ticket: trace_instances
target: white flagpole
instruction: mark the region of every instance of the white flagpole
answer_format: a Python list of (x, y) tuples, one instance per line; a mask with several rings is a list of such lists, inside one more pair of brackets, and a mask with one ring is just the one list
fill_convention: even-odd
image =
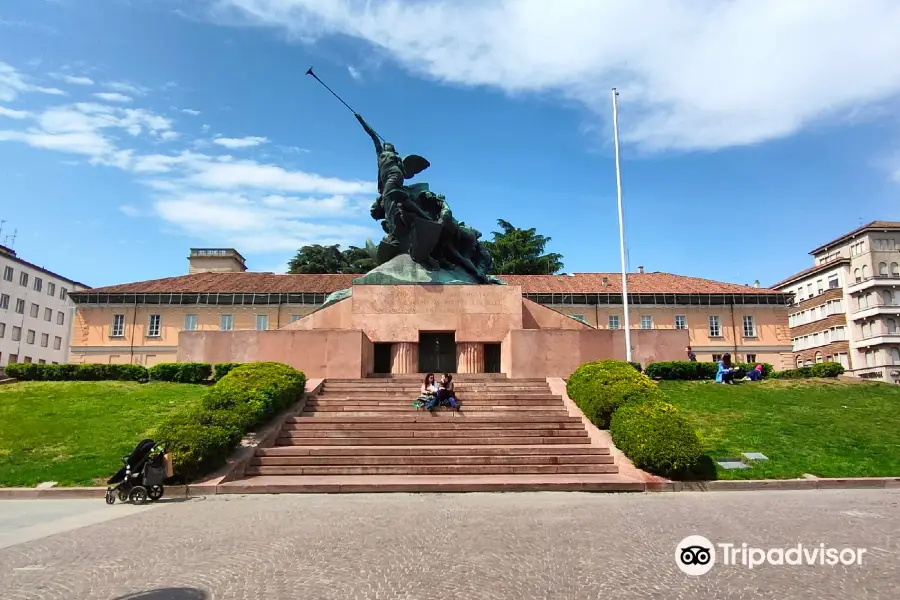
[(616, 88), (612, 88), (613, 116), (616, 175), (617, 185), (618, 208), (622, 277), (622, 293), (624, 313), (625, 340), (626, 346), (626, 361), (632, 361), (632, 354), (629, 311), (626, 256), (624, 232), (622, 193), (619, 152), (617, 99), (618, 95)]

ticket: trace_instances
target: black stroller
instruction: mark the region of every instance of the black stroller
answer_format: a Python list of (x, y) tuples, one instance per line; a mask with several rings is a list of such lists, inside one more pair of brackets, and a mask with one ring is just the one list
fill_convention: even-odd
[(163, 444), (159, 444), (149, 439), (144, 439), (135, 448), (130, 455), (122, 458), (123, 466), (107, 483), (114, 487), (109, 487), (106, 493), (106, 504), (114, 504), (117, 495), (121, 503), (129, 499), (135, 504), (145, 504), (148, 500), (153, 501), (159, 500), (163, 496), (164, 490), (163, 483), (166, 477), (164, 457), (166, 449)]

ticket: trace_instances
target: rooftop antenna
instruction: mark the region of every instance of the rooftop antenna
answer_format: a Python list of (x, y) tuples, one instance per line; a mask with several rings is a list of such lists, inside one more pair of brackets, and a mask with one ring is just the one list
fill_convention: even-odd
[(6, 222), (5, 218), (4, 220), (0, 220), (0, 236), (2, 236), (3, 227)]
[[(12, 236), (7, 236), (4, 245), (7, 245), (10, 249), (14, 249), (14, 246), (17, 235), (17, 229), (14, 229)], [(6, 240), (8, 240), (8, 243), (6, 243)]]

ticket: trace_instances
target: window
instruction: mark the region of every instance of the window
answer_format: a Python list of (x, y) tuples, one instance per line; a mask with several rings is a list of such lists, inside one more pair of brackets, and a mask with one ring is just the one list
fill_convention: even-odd
[(9, 364), (14, 364), (18, 362), (18, 355), (16, 354), (10, 354), (9, 357)]
[(865, 354), (865, 362), (867, 367), (871, 367), (875, 366), (875, 357), (874, 352), (870, 351), (866, 351)]
[(831, 342), (830, 336), (831, 334), (831, 330), (824, 330), (826, 331), (822, 332), (823, 336), (823, 344), (827, 344)]
[(900, 265), (896, 262), (892, 262), (890, 268), (892, 277), (900, 277)]
[(62, 339), (60, 336), (55, 336), (54, 339), (53, 347), (56, 351), (61, 349), (61, 345)]
[(869, 279), (869, 270), (868, 265), (863, 265), (862, 268), (862, 275), (863, 279)]
[(29, 275), (25, 272), (21, 272), (20, 275), (19, 282), (21, 286), (26, 287), (27, 287), (29, 279)]
[(24, 357), (24, 362), (25, 364), (29, 364), (32, 363), (32, 358), (27, 356)]
[(890, 290), (882, 290), (882, 300), (884, 305), (891, 305), (895, 302), (892, 294)]
[(42, 359), (39, 359), (38, 362), (38, 364), (46, 364), (46, 360)]
[(858, 298), (858, 309), (861, 310), (868, 308), (867, 296), (865, 295), (860, 295)]
[(722, 359), (722, 355), (720, 354), (712, 354), (712, 358), (713, 362), (717, 362), (721, 360)]
[(720, 320), (719, 316), (710, 315), (708, 318), (709, 332), (709, 337), (721, 337), (721, 329)]
[(290, 322), (294, 322), (302, 318), (303, 315), (292, 314), (290, 317)]
[(47, 295), (53, 297), (51, 296), (55, 296), (56, 291), (56, 287), (55, 283), (51, 282), (48, 282), (47, 291)]
[(43, 287), (43, 282), (41, 278), (37, 277), (35, 277), (33, 284), (33, 290), (39, 292), (41, 292)]
[(610, 330), (618, 330), (620, 327), (619, 315), (608, 315), (608, 326)]
[(751, 315), (744, 315), (743, 318), (743, 336), (750, 338), (756, 337), (755, 318)]
[(0, 323), (0, 338), (1, 338), (5, 337), (5, 331), (6, 327), (5, 323)]
[(197, 328), (197, 314), (186, 314), (184, 318), (184, 331), (195, 331)]
[(39, 305), (35, 303), (32, 303), (30, 307), (30, 316), (33, 318), (37, 318), (39, 314)]
[(653, 323), (652, 316), (648, 315), (642, 315), (640, 318), (641, 329), (653, 329)]
[(888, 266), (886, 262), (880, 262), (878, 268), (878, 274), (881, 276), (887, 276), (888, 274)]
[(801, 368), (803, 366), (803, 362), (801, 357), (799, 355), (796, 359), (796, 364), (797, 368)]
[(114, 314), (110, 332), (110, 337), (123, 337), (125, 333), (125, 314)]
[(687, 329), (686, 319), (686, 315), (675, 315), (675, 329), (679, 329), (682, 330)]
[(63, 287), (62, 287), (60, 291), (60, 295), (59, 296), (60, 300), (66, 300), (67, 296), (67, 289)]
[(894, 347), (890, 349), (891, 361), (891, 365), (900, 365), (900, 348)]
[(256, 330), (268, 330), (268, 315), (256, 315), (255, 320)]
[(57, 314), (57, 324), (60, 325), (64, 325), (65, 321), (65, 315), (63, 312), (59, 311)]
[(225, 331), (229, 331), (233, 330), (233, 315), (229, 314), (225, 314), (220, 316), (220, 330)]
[(35, 340), (35, 331), (33, 330), (28, 330), (26, 336), (26, 343), (29, 344), (34, 344)]
[(860, 269), (856, 268), (855, 270), (854, 268), (854, 274), (855, 282), (859, 282), (863, 279), (861, 279)]
[(823, 285), (823, 281), (824, 280), (820, 279), (816, 281), (817, 290), (817, 294), (822, 294), (824, 290)]
[(812, 283), (808, 283), (807, 286), (807, 296), (811, 298), (812, 296), (813, 298), (813, 285)]
[(150, 337), (159, 337), (160, 335), (161, 315), (157, 314), (151, 314), (149, 318), (147, 336)]
[(897, 334), (897, 325), (896, 321), (892, 318), (888, 318), (886, 321), (887, 334)]
[(837, 276), (833, 276), (828, 279), (828, 288), (830, 289), (834, 289), (839, 287), (839, 280)]
[(14, 271), (13, 267), (7, 265), (4, 269), (3, 279), (6, 281), (13, 281), (13, 277)]
[(797, 300), (801, 302), (804, 298), (803, 293), (803, 288), (804, 287), (800, 286), (797, 291)]
[(53, 314), (52, 308), (48, 307), (46, 307), (44, 313), (44, 320), (48, 322), (52, 321), (52, 312)]
[(25, 301), (22, 299), (17, 299), (16, 301), (16, 305), (15, 312), (19, 314), (24, 314), (25, 308)]
[(757, 355), (755, 354), (747, 354), (746, 357), (746, 362), (751, 363), (756, 363), (757, 361)]
[(815, 355), (815, 360), (816, 364), (824, 362), (823, 356), (821, 352), (816, 352)]
[(2, 294), (1, 296), (0, 294), (0, 309), (7, 309), (9, 308), (10, 296), (6, 294)]
[(20, 341), (21, 339), (21, 327), (15, 326), (13, 326), (12, 333), (12, 338), (11, 336), (12, 341)]
[(40, 343), (41, 347), (48, 347), (49, 341), (49, 335), (46, 333), (42, 333), (41, 336), (41, 341)]

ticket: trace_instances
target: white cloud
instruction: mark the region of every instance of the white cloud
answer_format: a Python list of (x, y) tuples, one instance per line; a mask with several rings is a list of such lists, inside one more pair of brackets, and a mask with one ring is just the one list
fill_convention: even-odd
[(210, 125), (206, 124), (203, 124), (201, 128), (201, 129), (204, 133), (209, 131), (210, 129)]
[(123, 103), (129, 103), (133, 101), (133, 98), (123, 94), (116, 92), (102, 92), (93, 94), (93, 96), (99, 99), (110, 102)]
[(31, 113), (24, 111), (11, 109), (0, 106), (0, 117), (5, 117), (13, 119), (24, 119), (30, 117)]
[(230, 149), (239, 149), (257, 146), (268, 142), (267, 137), (251, 136), (240, 138), (235, 138), (219, 137), (214, 139), (213, 143), (217, 144)]
[(73, 85), (90, 86), (94, 84), (94, 82), (91, 78), (83, 76), (77, 76), (62, 74), (52, 74), (53, 77), (60, 80)]
[(177, 132), (169, 130), (170, 131), (165, 131), (160, 134), (160, 138), (165, 141), (171, 141), (176, 139), (180, 137), (180, 134)]
[[(896, 97), (900, 90), (900, 3), (890, 0), (787, 2), (780, 0), (749, 0), (682, 2), (656, 0), (606, 1), (487, 0), (460, 8), (456, 3), (437, 0), (368, 2), (364, 0), (220, 0), (212, 14), (222, 22), (260, 24), (285, 29), (294, 37), (309, 40), (331, 35), (348, 35), (372, 44), (411, 71), (450, 84), (493, 87), (511, 93), (551, 92), (578, 101), (608, 124), (611, 87), (619, 88), (623, 138), (648, 150), (697, 150), (752, 144), (789, 136), (826, 119), (838, 119), (851, 110)], [(410, 31), (438, 32), (429, 36), (409, 36)]]
[(193, 109), (187, 108), (181, 110), (181, 112), (194, 116), (199, 116), (201, 113), (201, 111)]
[(119, 207), (120, 211), (127, 216), (132, 217), (137, 217), (142, 216), (143, 212), (138, 208), (132, 205), (123, 205)]
[(349, 66), (347, 68), (350, 75), (353, 79), (358, 81), (361, 80), (362, 76), (359, 70), (351, 65), (347, 65)]
[(54, 95), (66, 95), (64, 91), (56, 88), (43, 87), (30, 83), (26, 77), (10, 65), (4, 62), (0, 61), (0, 101), (8, 102), (16, 99), (19, 94), (28, 93), (40, 93)]
[(105, 87), (114, 91), (135, 96), (140, 96), (145, 95), (149, 90), (145, 87), (127, 82), (117, 81), (104, 83), (104, 87)]

